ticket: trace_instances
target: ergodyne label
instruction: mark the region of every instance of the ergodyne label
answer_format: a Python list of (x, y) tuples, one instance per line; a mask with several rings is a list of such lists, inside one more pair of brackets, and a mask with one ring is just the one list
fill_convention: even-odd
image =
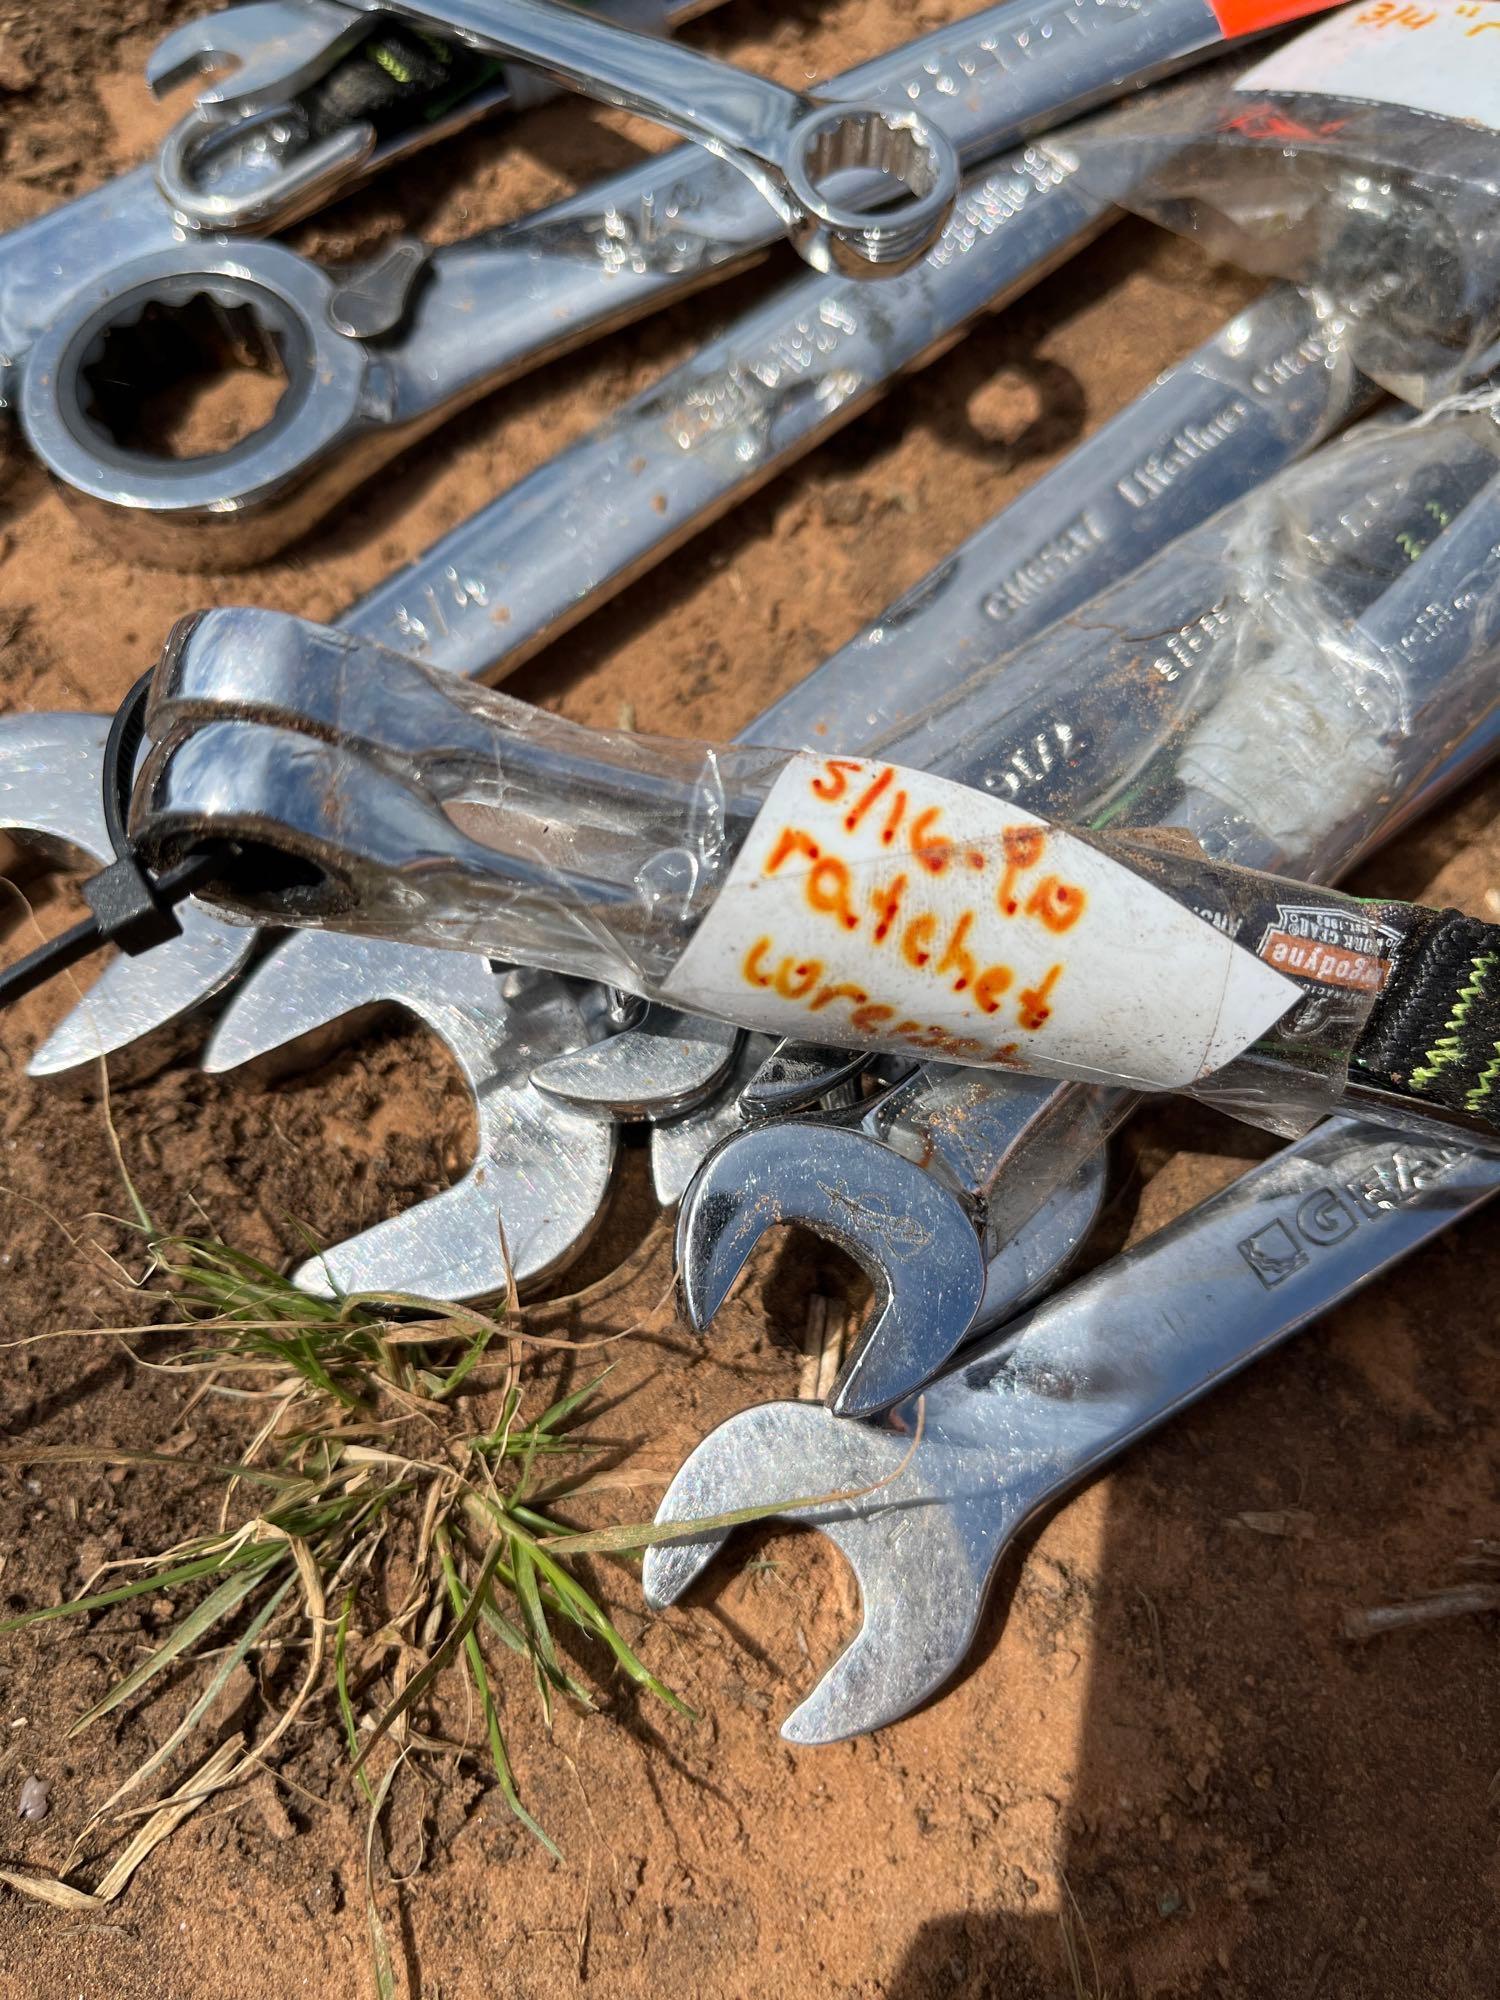
[(1241, 77), (1235, 88), (1243, 92), (1296, 92), (1386, 103), (1472, 122), (1500, 131), (1500, 0), (1373, 0), (1373, 4), (1347, 6), (1290, 42)]
[(1021, 808), (955, 783), (876, 761), (802, 754), (780, 773), (723, 888), (665, 986), (674, 1003), (796, 1038), (901, 1050), (961, 1063), (994, 1064), (1150, 1088), (1182, 1088), (1238, 1056), (1299, 999), (1299, 987), (1127, 866)]

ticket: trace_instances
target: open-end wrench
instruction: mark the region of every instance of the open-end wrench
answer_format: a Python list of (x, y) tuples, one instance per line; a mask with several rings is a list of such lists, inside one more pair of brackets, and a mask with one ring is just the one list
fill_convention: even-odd
[[(166, 36), (148, 60), (145, 79), (158, 96), (198, 74), (227, 71), (199, 89), (193, 109), (175, 125), (158, 152), (154, 171), (160, 192), (182, 221), (196, 230), (239, 232), (281, 226), (340, 196), (384, 168), (500, 110), (520, 111), (556, 93), (537, 72), (379, 20), (330, 0), (253, 0), (184, 24)], [(717, 0), (596, 0), (601, 14), (649, 33), (664, 33), (717, 4)], [(252, 121), (258, 144), (247, 150), (239, 139), (245, 121)]]
[(1050, 1086), (1018, 1079), (1004, 1092), (978, 1071), (924, 1066), (905, 1082), (847, 1114), (781, 1118), (755, 1132), (754, 1144), (732, 1128), (687, 1183), (677, 1221), (676, 1256), (684, 1307), (695, 1329), (709, 1326), (754, 1247), (769, 1229), (794, 1222), (811, 1228), (848, 1254), (871, 1280), (875, 1299), (828, 1395), (829, 1406), (840, 1416), (863, 1416), (888, 1408), (934, 1371), (935, 1360), (1012, 1314), (1055, 1281), (1091, 1233), (1106, 1188), (1105, 1148), (1079, 1148), (1070, 1129), (1066, 1160), (1048, 1164), (1048, 1194), (1021, 1230), (1005, 1229), (999, 1204), (992, 1219), (988, 1197)]
[[(949, 213), (958, 188), (959, 162), (951, 142), (917, 111), (880, 102), (833, 101), (797, 92), (685, 48), (658, 43), (561, 0), (354, 0), (368, 11), (399, 14), (471, 46), (524, 61), (559, 84), (680, 131), (741, 172), (768, 202), (793, 244), (815, 269), (867, 276), (905, 269), (930, 248)], [(850, 172), (879, 175), (886, 196), (877, 209), (836, 199), (829, 187)]]
[[(742, 741), (857, 751), (1000, 659), (1319, 442), (1369, 401), (1374, 393), (1341, 352), (1338, 327), (1308, 294), (1280, 287), (1243, 312), (996, 516), (864, 630), (740, 732)], [(671, 1115), (694, 1084), (705, 1090), (722, 1068), (723, 1027), (655, 1012), (648, 1023), (548, 1065), (536, 1080), (567, 1101)], [(783, 1061), (778, 1110), (821, 1095), (829, 1072), (817, 1062), (800, 1065), (801, 1082), (788, 1089)], [(681, 1170), (684, 1134), (672, 1138), (674, 1170)]]
[[(29, 443), (107, 538), (150, 560), (212, 567), (264, 558), (307, 529), (376, 466), (477, 396), (557, 354), (746, 264), (777, 240), (778, 218), (739, 172), (691, 146), (648, 161), (514, 225), (420, 257), (401, 249), (352, 287), (277, 244), (191, 242), (91, 274), (70, 311), (53, 320), (28, 374), (22, 416)], [(1219, 34), (1204, 0), (1011, 0), (857, 68), (825, 87), (824, 96), (920, 114), (970, 162), (987, 159), (1017, 138), (1210, 51)], [(153, 304), (177, 311), (196, 296), (249, 318), (279, 353), (289, 386), (266, 426), (222, 452), (174, 462), (123, 444), (92, 415), (85, 372), (117, 330)]]
[[(1215, 853), (1327, 879), (1396, 831), (1492, 753), (1500, 723), (1488, 680), (1497, 587), (1492, 551), (1498, 442), (1488, 418), (1478, 418), (1461, 435), (1430, 446), (1420, 428), (1405, 433), (1413, 454), (1404, 486), (1383, 425), (1369, 425), (1283, 482), (1309, 490), (1324, 530), (1328, 580), (1353, 616), (1344, 627), (1331, 615), (1325, 644), (1373, 664), (1366, 700), (1402, 703), (1406, 744), (1396, 759), (1378, 745), (1377, 723), (1331, 675), (1314, 670), (1315, 652), (1253, 651), (1223, 605), (1250, 522), (1223, 515), (1035, 643), (1007, 680), (972, 684), (921, 730), (935, 754), (953, 765), (949, 745), (964, 744), (971, 774), (1028, 803), (1083, 818), (1130, 823), (1186, 825)], [(825, 1172), (818, 1186), (789, 1184), (785, 1205), (748, 1203), (743, 1191), (771, 1186), (807, 1128), (752, 1125), (712, 1153), (683, 1203), (677, 1244), (685, 1304), (695, 1326), (706, 1327), (765, 1227), (789, 1221), (837, 1235), (861, 1193), (885, 1209), (913, 1199), (923, 1175), (910, 1144), (893, 1153), (870, 1131), (841, 1126), (819, 1141)], [(961, 1189), (990, 1233), (1004, 1242), (1131, 1108), (1125, 1095), (988, 1075), (965, 1084), (978, 1143), (967, 1157), (975, 1177)], [(864, 1414), (917, 1385), (970, 1331), (959, 1318), (938, 1316), (892, 1272), (874, 1333), (854, 1352), (834, 1396), (840, 1414)], [(1139, 653), (1150, 682), (1157, 644), (1182, 721), (1144, 742), (1118, 665)], [(1317, 745), (1317, 729), (1332, 730), (1342, 762), (1337, 786)], [(1380, 661), (1402, 661), (1407, 681), (1376, 693)], [(1408, 568), (1408, 554), (1444, 515), (1451, 523)], [(926, 1086), (939, 1116), (950, 1081), (937, 1069)], [(836, 1162), (846, 1194), (835, 1204), (826, 1192)]]
[(560, 1125), (555, 1107), (529, 1082), (527, 1050), (565, 1048), (588, 1039), (576, 983), (518, 968), (500, 972), (481, 961), (454, 959), (437, 973), (407, 948), (354, 939), (341, 962), (325, 950), (311, 953), (314, 1005), (299, 1013), (298, 946), (328, 943), (306, 934), (287, 941), (280, 1027), (285, 1040), (322, 1026), (324, 997), (341, 969), (345, 1010), (395, 1006), (416, 1017), (442, 1040), (474, 1092), (478, 1129), (474, 1162), (454, 1186), (304, 1262), (296, 1276), (305, 1289), (322, 1292), (395, 1291), (446, 1299), (478, 1297), (541, 1281), (583, 1250), (603, 1213), (616, 1159), (616, 1137), (605, 1119), (576, 1111)]
[[(708, 1435), (677, 1472), (656, 1515), (659, 1522), (700, 1520), (743, 1507), (874, 1487), (860, 1498), (798, 1508), (785, 1518), (823, 1530), (850, 1562), (862, 1593), (860, 1632), (782, 1727), (792, 1742), (834, 1742), (899, 1719), (941, 1686), (965, 1660), (999, 1561), (1035, 1517), (1145, 1434), (1473, 1210), (1500, 1186), (1500, 1159), (1342, 1119), (1319, 1128), (1161, 1231), (984, 1341), (926, 1390), (876, 1424), (848, 1424), (814, 1403), (775, 1402), (736, 1414)], [(710, 1529), (647, 1550), (643, 1567), (647, 1602), (658, 1610), (681, 1598), (729, 1537)]]

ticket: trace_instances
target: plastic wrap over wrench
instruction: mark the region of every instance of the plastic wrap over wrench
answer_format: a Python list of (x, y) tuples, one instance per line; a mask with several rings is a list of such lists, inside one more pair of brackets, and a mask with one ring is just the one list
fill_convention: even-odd
[[(814, 1403), (777, 1402), (742, 1411), (711, 1432), (679, 1469), (657, 1513), (658, 1522), (688, 1522), (792, 1497), (879, 1487), (861, 1500), (788, 1512), (786, 1519), (824, 1531), (852, 1565), (861, 1593), (859, 1633), (782, 1727), (790, 1741), (823, 1744), (895, 1722), (948, 1681), (969, 1652), (997, 1565), (1028, 1523), (1136, 1441), (1484, 1203), (1500, 1185), (1500, 1159), (1360, 1123), (1336, 1119), (1248, 1173), (1227, 1189), (996, 1334), (931, 1384), (922, 1399), (920, 1441), (912, 1448), (919, 1407), (908, 1401), (876, 1424), (848, 1424)], [(729, 1538), (716, 1529), (648, 1549), (643, 1564), (647, 1601), (658, 1609), (679, 1600)]]
[[(1223, 857), (1223, 849), (1277, 832), (1367, 837), (1427, 774), (1496, 729), (1493, 516), (1500, 489), (1490, 428), (1489, 489), (1466, 505), (1458, 496), (1486, 455), (1478, 439), (1445, 436), (1435, 484), (1454, 508), (1431, 553), (1411, 564), (1454, 608), (1416, 633), (1402, 658), (1375, 655), (1340, 626), (1298, 665), (1304, 727), (1336, 728), (1349, 766), (1338, 800), (1300, 798), (1285, 772), (1269, 781), (1246, 761), (1247, 731), (1279, 689), (1236, 664), (1206, 712), (1141, 678), (1139, 650), (1128, 663), (1133, 700), (1108, 689), (1128, 767), (1113, 783), (1137, 812), (1201, 791), (1204, 842), (1113, 825), (1098, 801), (1084, 829), (1030, 811), (985, 784), (987, 747), (963, 741), (955, 777), (896, 763), (595, 731), (284, 613), (206, 612), (178, 624), (148, 687), (152, 743), (135, 790), (129, 834), (137, 863), (158, 874), (191, 864), (205, 900), (237, 916), (436, 945), (591, 978), (756, 1027), (814, 1018), (837, 1045), (1128, 1090), (1189, 1092), (1277, 1132), (1304, 1130), (1325, 1111), (1378, 1102), (1385, 1122), (1438, 1120), (1500, 1143), (1500, 1094), (1490, 1050), (1469, 1030), (1443, 1058), (1413, 1047), (1400, 1022), (1434, 1035), (1464, 989), (1476, 1027), (1500, 1029), (1500, 929), (1391, 898), (1361, 900)], [(1449, 952), (1472, 930), (1478, 988), (1470, 995)], [(1146, 829), (1173, 828), (1172, 815), (1147, 810)]]
[[(27, 441), (105, 538), (146, 560), (212, 568), (263, 559), (309, 528), (376, 467), (478, 396), (544, 361), (742, 266), (777, 241), (778, 219), (741, 173), (690, 146), (647, 161), (513, 225), (425, 255), (405, 244), (353, 286), (275, 243), (157, 247), (91, 277), (41, 340), (20, 409)], [(852, 70), (824, 87), (823, 95), (922, 115), (971, 164), (1031, 133), (1213, 50), (1218, 32), (1202, 0), (1011, 0)], [(202, 295), (248, 319), (280, 353), (289, 385), (269, 423), (225, 452), (170, 461), (127, 445), (93, 415), (80, 377), (88, 359), (150, 304)]]
[[(1476, 417), (1436, 440), (1421, 426), (1368, 425), (1282, 481), (1200, 531), (1038, 641), (1003, 674), (972, 683), (899, 746), (908, 757), (925, 737), (936, 757), (990, 775), (1001, 792), (1090, 822), (1187, 826), (1213, 852), (1326, 880), (1396, 831), (1494, 752), (1500, 721), (1490, 690), (1500, 577), (1491, 558), (1498, 456), (1491, 420)], [(861, 1413), (915, 1386), (965, 1335), (959, 1299), (938, 1315), (905, 1289), (880, 1232), (880, 1214), (913, 1197), (922, 1150), (906, 1144), (898, 1158), (869, 1132), (837, 1128), (815, 1138), (796, 1123), (750, 1127), (711, 1155), (684, 1200), (678, 1238), (684, 1297), (693, 1323), (706, 1327), (767, 1224), (793, 1220), (848, 1240), (862, 1235), (861, 1262), (882, 1265), (883, 1310), (838, 1385), (839, 1410)], [(1022, 1237), (1036, 1206), (1068, 1186), (1080, 1160), (1131, 1108), (1120, 1094), (993, 1076), (958, 1078), (934, 1071), (931, 1119), (944, 1129), (944, 1094), (959, 1087), (982, 1140), (966, 1158), (974, 1178), (956, 1189), (998, 1243)], [(1258, 589), (1242, 561), (1248, 535), (1273, 550), (1276, 513), (1303, 534), (1313, 527), (1310, 570), (1324, 599), (1323, 664), (1317, 665), (1306, 585), (1287, 607), (1288, 624), (1233, 613), (1235, 580)], [(1168, 716), (1134, 727), (1119, 663), (1136, 660), (1170, 689)], [(1340, 670), (1345, 661), (1402, 663), (1404, 684), (1381, 692)], [(817, 1187), (788, 1183), (783, 1163), (800, 1146), (817, 1145), (823, 1170)], [(1451, 522), (1421, 553), (1436, 510)], [(779, 1203), (745, 1193), (774, 1187), (790, 1190)], [(1337, 780), (1324, 748), (1337, 740)]]
[[(977, 532), (858, 635), (741, 732), (740, 741), (861, 751), (886, 730), (912, 718), (1258, 484), (1337, 429), (1375, 395), (1342, 352), (1339, 326), (1306, 294), (1283, 286), (1248, 308)], [(676, 1116), (686, 1095), (706, 1089), (723, 1067), (723, 1027), (657, 1013), (645, 1024), (547, 1066), (537, 1079), (557, 1095), (635, 1115)], [(655, 1142), (657, 1192), (669, 1204), (681, 1194), (683, 1164), (696, 1162), (681, 1128)], [(813, 1086), (783, 1087), (763, 1109), (790, 1109), (821, 1090), (822, 1065), (812, 1062)], [(702, 1156), (726, 1123), (721, 1106), (701, 1112)]]

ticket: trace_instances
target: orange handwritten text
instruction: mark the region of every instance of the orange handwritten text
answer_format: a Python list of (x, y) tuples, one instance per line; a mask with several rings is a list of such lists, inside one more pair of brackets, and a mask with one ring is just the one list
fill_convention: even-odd
[[(810, 954), (805, 948), (824, 934), (802, 930), (800, 950), (769, 932), (751, 943), (740, 964), (745, 982), (817, 1014), (838, 1009), (851, 1033), (967, 1060), (1015, 1061), (1017, 1045), (968, 1035), (901, 1013), (897, 1003), (903, 987), (912, 1006), (911, 972), (920, 973), (990, 1021), (1003, 1014), (1030, 1036), (1050, 1019), (1063, 960), (1036, 979), (1037, 945), (1023, 942), (1031, 925), (1055, 938), (1070, 932), (1087, 913), (1086, 890), (1043, 861), (1053, 846), (1047, 829), (1029, 824), (1002, 826), (994, 836), (948, 831), (946, 804), (925, 803), (911, 773), (846, 757), (819, 761), (792, 811), (802, 822), (770, 827), (760, 870), (765, 879), (791, 876), (803, 907), (859, 948), (854, 961), (831, 935)], [(995, 953), (995, 920), (1017, 925), (1016, 952)], [(889, 967), (895, 997), (882, 997), (880, 965)]]

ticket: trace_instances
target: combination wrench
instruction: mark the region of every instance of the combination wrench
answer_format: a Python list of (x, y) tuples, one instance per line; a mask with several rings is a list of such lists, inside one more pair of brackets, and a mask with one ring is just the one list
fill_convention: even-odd
[[(1492, 523), (1500, 489), (1500, 436), (1483, 415), (1437, 438), (1425, 427), (1370, 423), (1191, 535), (1037, 641), (1010, 669), (973, 681), (900, 741), (901, 754), (956, 766), (1003, 796), (1093, 825), (1184, 826), (1215, 856), (1325, 880), (1344, 872), (1488, 759), (1500, 735), (1489, 675), (1498, 618)], [(678, 1227), (678, 1264), (688, 1317), (703, 1331), (766, 1227), (796, 1221), (851, 1247), (867, 1196), (874, 1218), (860, 1261), (879, 1257), (879, 1215), (930, 1195), (931, 1166), (986, 1241), (1009, 1241), (1133, 1106), (1128, 1094), (993, 1075), (957, 1077), (936, 1068), (905, 1107), (922, 1143), (884, 1144), (875, 1130), (846, 1123), (815, 1139), (800, 1120), (749, 1126), (719, 1145), (683, 1198)], [(960, 1294), (940, 1313), (907, 1272), (886, 1264), (875, 1322), (849, 1359), (834, 1396), (840, 1414), (866, 1414), (916, 1387), (969, 1333)], [(1322, 658), (1307, 637), (1305, 603), (1255, 622), (1231, 610), (1253, 544), (1275, 576), (1277, 512), (1300, 535), (1315, 523)], [(951, 1090), (963, 1092), (965, 1152), (955, 1165), (942, 1142)], [(1166, 710), (1143, 723), (1132, 689), (1166, 686)], [(815, 1184), (798, 1178), (787, 1163), (815, 1143), (822, 1169)], [(1337, 780), (1325, 752), (1337, 742)]]
[[(0, 239), (0, 416), (16, 415), (37, 345), (76, 299), (111, 295), (121, 263), (157, 258), (185, 263), (228, 255), (228, 245), (195, 239), (195, 231), (283, 228), (381, 169), (500, 107), (520, 108), (550, 94), (550, 86), (515, 64), (498, 71), (440, 110), (428, 92), (406, 88), (366, 116), (344, 115), (351, 101), (369, 107), (370, 89), (351, 94), (349, 78), (386, 75), (365, 56), (377, 23), (319, 0), (253, 0), (180, 26), (159, 43), (146, 63), (146, 80), (159, 94), (209, 66), (233, 65), (232, 77), (205, 85), (159, 146), (155, 159), (24, 224)], [(88, 350), (75, 357), (79, 373), (65, 390), (71, 404), (86, 411), (90, 399), (84, 377), (96, 358)], [(697, 0), (684, 0), (657, 15), (663, 31), (700, 8)], [(120, 317), (126, 323), (152, 302), (142, 295)], [(619, 0), (639, 20), (651, 0)], [(358, 290), (358, 273), (340, 280), (347, 293)], [(466, 55), (459, 82), (475, 67)]]
[[(1245, 1174), (1228, 1188), (978, 1345), (926, 1389), (873, 1424), (848, 1423), (813, 1402), (775, 1402), (739, 1412), (706, 1436), (676, 1473), (657, 1512), (658, 1523), (689, 1522), (776, 1500), (873, 1488), (860, 1498), (788, 1511), (783, 1518), (826, 1533), (850, 1563), (861, 1591), (860, 1632), (782, 1727), (791, 1742), (831, 1743), (897, 1721), (949, 1680), (971, 1648), (990, 1585), (1003, 1557), (1030, 1522), (1136, 1441), (1476, 1209), (1500, 1184), (1500, 1159), (1358, 1122), (1335, 1119)], [(643, 1576), (647, 1603), (660, 1610), (680, 1599), (728, 1539), (728, 1530), (703, 1530), (646, 1550)]]
[[(338, 280), (281, 245), (181, 243), (97, 272), (41, 342), (21, 400), (28, 443), (102, 535), (132, 555), (189, 568), (260, 561), (312, 526), (376, 467), (477, 397), (550, 358), (744, 266), (775, 243), (780, 227), (772, 209), (736, 169), (690, 146), (647, 161), (511, 226), (426, 254), (403, 244), (366, 279), (356, 315), (340, 314)], [(936, 31), (835, 79), (822, 95), (923, 117), (971, 165), (1019, 139), (1208, 54), (1223, 42), (1206, 0), (1008, 0), (954, 27)], [(289, 385), (268, 423), (224, 452), (173, 462), (124, 444), (91, 415), (82, 369), (152, 302), (176, 311), (198, 295), (249, 319), (280, 357)], [(859, 183), (878, 193), (879, 175)]]

